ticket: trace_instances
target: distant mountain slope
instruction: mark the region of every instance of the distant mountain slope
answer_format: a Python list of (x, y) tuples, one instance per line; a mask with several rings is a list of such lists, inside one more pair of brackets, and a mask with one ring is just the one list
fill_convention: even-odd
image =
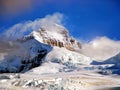
[(101, 69), (100, 73), (105, 74), (119, 74), (120, 76), (120, 53), (118, 53), (118, 54), (106, 60), (101, 62), (95, 61), (94, 60), (91, 64), (95, 66), (99, 66), (106, 65), (106, 67), (102, 68)]

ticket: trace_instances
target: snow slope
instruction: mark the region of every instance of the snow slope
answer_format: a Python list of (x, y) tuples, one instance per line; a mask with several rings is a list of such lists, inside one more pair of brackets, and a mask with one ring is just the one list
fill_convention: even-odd
[(92, 62), (91, 58), (88, 57), (76, 52), (70, 51), (64, 48), (54, 47), (53, 48), (46, 56), (44, 60), (46, 61), (39, 67), (35, 68), (34, 68), (27, 72), (27, 73), (36, 74), (42, 74), (51, 73), (66, 72), (73, 71), (77, 68), (74, 68), (78, 65), (88, 65)]

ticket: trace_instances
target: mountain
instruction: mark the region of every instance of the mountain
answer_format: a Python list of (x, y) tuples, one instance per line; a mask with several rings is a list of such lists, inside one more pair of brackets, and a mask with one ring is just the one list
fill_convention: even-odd
[[(104, 75), (111, 74), (116, 74), (120, 75), (120, 53), (119, 53), (114, 56), (108, 59), (101, 62), (99, 61), (92, 61), (91, 65), (95, 66), (93, 67), (98, 66), (96, 67), (100, 66), (99, 69), (99, 73), (102, 74), (106, 74)], [(102, 67), (103, 66), (105, 67)]]
[(100, 61), (93, 61), (91, 64), (95, 65), (96, 63), (97, 65), (100, 64), (98, 65), (103, 64), (113, 64), (117, 65), (118, 64), (119, 66), (120, 62), (120, 53), (119, 53), (114, 56), (109, 58), (109, 59), (102, 61), (98, 62)]
[(116, 64), (120, 64), (120, 53), (118, 53), (118, 54), (112, 57), (105, 61), (105, 63), (111, 63)]
[(114, 66), (110, 68), (107, 69), (111, 70), (112, 74), (119, 74), (120, 76), (120, 53), (118, 53), (118, 54), (114, 56), (103, 62), (103, 63), (114, 64)]
[[(38, 30), (33, 31), (29, 34), (24, 36), (21, 38), (17, 38), (15, 42), (17, 43), (18, 47), (15, 51), (11, 52), (10, 55), (6, 55), (4, 59), (0, 61), (0, 71), (1, 73), (15, 72), (25, 72), (29, 70), (31, 71), (29, 72), (35, 72), (39, 71), (39, 73), (42, 73), (44, 70), (44, 73), (48, 73), (50, 71), (52, 73), (58, 72), (61, 71), (71, 70), (70, 67), (75, 65), (78, 64), (89, 64), (92, 62), (91, 58), (88, 57), (79, 53), (79, 52), (81, 49), (82, 48), (80, 42), (79, 42), (74, 38), (71, 36), (70, 35), (67, 29), (60, 25), (54, 24), (54, 28), (53, 29), (45, 28), (47, 27), (42, 27)], [(45, 71), (45, 68), (48, 69), (49, 71)], [(38, 68), (35, 68), (36, 67)], [(30, 70), (31, 69), (33, 70)]]

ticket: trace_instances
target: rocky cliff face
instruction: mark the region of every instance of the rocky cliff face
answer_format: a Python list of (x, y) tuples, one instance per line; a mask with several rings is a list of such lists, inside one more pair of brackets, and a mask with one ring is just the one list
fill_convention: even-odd
[(73, 37), (69, 35), (68, 31), (64, 28), (62, 28), (62, 30), (58, 32), (56, 31), (50, 31), (43, 28), (39, 29), (38, 31), (34, 31), (29, 35), (25, 36), (21, 39), (19, 39), (20, 42), (24, 42), (31, 39), (35, 39), (34, 38), (43, 43), (48, 45), (60, 47), (60, 48), (63, 47), (69, 50), (74, 51), (76, 49), (81, 49), (81, 45), (80, 42), (79, 42), (73, 38)]
[(79, 42), (69, 35), (69, 33), (65, 30), (64, 30), (59, 34), (63, 35), (63, 39), (62, 40), (58, 40), (55, 38), (50, 38), (49, 39), (48, 34), (46, 30), (42, 28), (40, 32), (41, 37), (42, 35), (43, 41), (44, 43), (52, 46), (63, 47), (64, 47), (69, 50), (76, 50), (74, 48), (76, 47), (80, 49), (81, 49), (81, 44)]

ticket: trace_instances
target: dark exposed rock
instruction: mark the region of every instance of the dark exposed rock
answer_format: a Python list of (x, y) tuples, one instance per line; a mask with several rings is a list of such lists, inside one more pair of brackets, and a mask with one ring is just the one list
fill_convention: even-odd
[(5, 75), (1, 75), (3, 76), (0, 76), (0, 80), (3, 79), (10, 79), (10, 77)]
[(32, 59), (24, 60), (21, 61), (22, 65), (19, 70), (19, 72), (23, 72), (27, 70), (25, 69), (29, 70), (35, 67), (37, 67), (41, 65), (42, 64), (42, 60), (45, 56), (47, 54), (47, 50), (38, 50), (38, 55)]
[(80, 49), (81, 49), (81, 45), (80, 42), (76, 41), (73, 37), (71, 37), (67, 31), (68, 30), (64, 30), (60, 33), (64, 36), (64, 40), (62, 41), (54, 39), (56, 38), (51, 38), (47, 37), (47, 33), (45, 29), (43, 28), (41, 28), (40, 34), (42, 37), (44, 43), (52, 46), (57, 46), (61, 48), (62, 47), (64, 47), (69, 50), (73, 51), (74, 50), (74, 46), (76, 46)]

